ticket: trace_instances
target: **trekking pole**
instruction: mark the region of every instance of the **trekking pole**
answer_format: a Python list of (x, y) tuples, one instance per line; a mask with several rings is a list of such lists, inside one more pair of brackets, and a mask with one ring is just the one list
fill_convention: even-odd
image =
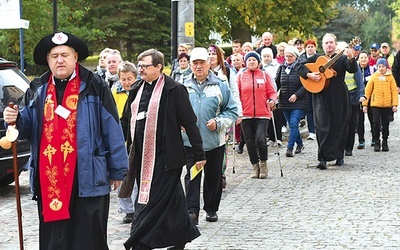
[(23, 238), (22, 219), (22, 212), (20, 196), (19, 176), (19, 173), (17, 161), (17, 142), (15, 141), (13, 142), (12, 142), (13, 162), (14, 179), (15, 185), (16, 198), (17, 208), (18, 222), (19, 236), (20, 250), (24, 250), (23, 242)]
[[(19, 236), (20, 250), (24, 250), (23, 241), (22, 218), (22, 213), (20, 197), (19, 175), (18, 165), (17, 150), (17, 143), (16, 141), (18, 137), (19, 133), (17, 129), (15, 127), (15, 123), (9, 123), (8, 126), (6, 133), (5, 139), (10, 143), (11, 143), (13, 158), (13, 166), (14, 178), (15, 186), (16, 198), (17, 208), (18, 222)], [(10, 101), (9, 106), (9, 107), (13, 108), (14, 104)]]
[[(274, 113), (271, 108), (272, 120), (273, 127), (275, 139), (276, 141), (278, 140), (277, 135), (275, 122), (274, 117)], [(279, 146), (278, 145), (276, 146), (277, 152), (278, 160), (280, 168), (281, 177), (283, 177), (283, 173), (282, 166), (280, 158)]]
[(236, 144), (235, 129), (235, 122), (233, 125), (233, 150), (232, 148), (233, 152), (233, 162), (232, 173), (235, 174), (235, 160), (236, 148)]

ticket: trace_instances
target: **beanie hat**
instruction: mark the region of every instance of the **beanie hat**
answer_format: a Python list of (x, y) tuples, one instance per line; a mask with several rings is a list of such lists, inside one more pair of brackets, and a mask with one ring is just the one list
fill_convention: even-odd
[(245, 56), (245, 60), (246, 62), (249, 57), (254, 57), (258, 62), (259, 64), (261, 61), (260, 55), (256, 52), (254, 51), (252, 51), (248, 52)]
[(284, 53), (287, 54), (285, 53), (290, 53), (295, 56), (297, 57), (299, 56), (299, 52), (298, 52), (297, 48), (296, 48), (293, 46), (289, 46), (291, 45), (287, 46), (286, 45)]
[(387, 68), (388, 68), (388, 64), (386, 58), (379, 58), (377, 61), (376, 65), (378, 66), (378, 65), (382, 64)]

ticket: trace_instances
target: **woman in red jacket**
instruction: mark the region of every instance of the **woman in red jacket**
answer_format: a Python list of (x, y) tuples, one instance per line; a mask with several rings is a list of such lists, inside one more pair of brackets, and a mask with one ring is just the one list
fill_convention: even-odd
[(271, 118), (271, 108), (275, 107), (277, 96), (276, 90), (273, 85), (273, 81), (269, 73), (260, 69), (259, 65), (261, 61), (259, 54), (253, 51), (251, 51), (245, 55), (245, 59), (247, 67), (245, 70), (237, 75), (237, 81), (239, 90), (239, 94), (242, 105), (243, 112), (242, 121), (242, 128), (245, 139), (250, 160), (253, 166), (253, 173), (250, 178), (258, 178), (262, 179), (266, 178), (268, 174), (267, 163), (266, 163), (268, 154), (267, 149), (267, 130), (269, 121)]

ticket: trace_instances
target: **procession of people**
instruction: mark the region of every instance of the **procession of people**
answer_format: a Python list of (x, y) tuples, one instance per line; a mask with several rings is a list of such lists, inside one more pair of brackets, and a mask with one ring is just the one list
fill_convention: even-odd
[[(47, 66), (49, 71), (33, 80), (23, 99), (25, 105), (4, 108), (4, 121), (8, 124), (15, 123), (20, 132), (20, 138), (31, 142), (30, 185), (38, 208), (40, 249), (107, 249), (107, 225), (110, 202), (120, 202), (119, 212), (124, 213), (123, 223), (131, 223), (131, 229), (124, 245), (125, 249), (152, 249), (156, 248), (185, 249), (185, 245), (200, 236), (199, 224), (201, 194), (204, 201), (205, 223), (217, 223), (222, 190), (229, 182), (224, 175), (227, 162), (227, 141), (240, 145), (238, 154), (242, 153), (245, 146), (249, 159), (248, 168), (254, 170), (249, 178), (268, 179), (268, 147), (286, 147), (286, 158), (302, 153), (304, 145), (298, 128), (307, 115), (310, 140), (316, 140), (318, 152), (310, 156), (310, 163), (315, 165), (316, 171), (328, 169), (330, 160), (338, 166), (345, 164), (346, 157), (351, 157), (357, 132), (359, 136), (358, 149), (366, 149), (364, 134), (360, 135), (366, 112), (371, 123), (372, 151), (389, 151), (389, 127), (391, 119), (397, 110), (400, 81), (400, 55), (395, 55), (392, 66), (380, 49), (389, 46), (387, 42), (371, 44), (370, 52), (361, 50), (361, 44), (348, 44), (341, 49), (335, 34), (328, 33), (323, 36), (321, 52), (316, 52), (317, 41), (306, 39), (306, 49), (302, 39), (297, 38), (274, 45), (273, 33), (265, 32), (258, 48), (236, 39), (233, 43), (235, 50), (228, 57), (218, 45), (190, 48), (182, 45), (170, 78), (164, 71), (167, 64), (161, 51), (151, 48), (139, 54), (136, 63), (125, 61), (118, 50), (107, 48), (100, 53), (99, 65), (93, 73), (78, 63), (90, 55), (84, 41), (70, 33), (56, 32), (41, 38), (34, 51), (35, 64)], [(109, 200), (112, 189), (118, 190), (119, 201)], [(319, 71), (322, 62), (332, 64), (323, 72)], [(282, 140), (282, 133), (288, 128), (288, 141)]]

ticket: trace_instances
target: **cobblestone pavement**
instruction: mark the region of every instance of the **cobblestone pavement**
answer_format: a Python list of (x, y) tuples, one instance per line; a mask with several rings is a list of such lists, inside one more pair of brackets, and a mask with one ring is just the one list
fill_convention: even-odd
[[(235, 155), (235, 174), (232, 173), (233, 157), (230, 151), (227, 173), (227, 187), (223, 194), (218, 222), (210, 223), (205, 221), (205, 212), (201, 211), (199, 229), (203, 235), (186, 245), (186, 249), (400, 249), (400, 181), (398, 149), (400, 138), (400, 119), (396, 113), (395, 121), (390, 124), (389, 152), (374, 152), (370, 144), (370, 133), (366, 134), (367, 144), (365, 150), (354, 149), (353, 156), (345, 157), (345, 166), (334, 166), (332, 161), (326, 171), (316, 169), (317, 142), (305, 140), (305, 150), (291, 159), (285, 156), (285, 145), (279, 149), (283, 178), (280, 174), (280, 166), (276, 147), (269, 147), (269, 175), (267, 179), (250, 179), (251, 168), (246, 151), (241, 155)], [(14, 188), (11, 184), (8, 188), (0, 188), (0, 223), (4, 229), (0, 231), (0, 249), (19, 249), (18, 232)], [(38, 222), (35, 202), (30, 200), (28, 184), (28, 172), (23, 172), (20, 177), (21, 187), (21, 200), (23, 213), (24, 249), (38, 249)], [(130, 225), (122, 223), (123, 214), (118, 214), (116, 193), (112, 193), (108, 232), (109, 246), (111, 250), (123, 249), (122, 244), (128, 237)], [(366, 123), (366, 131), (370, 125)]]

